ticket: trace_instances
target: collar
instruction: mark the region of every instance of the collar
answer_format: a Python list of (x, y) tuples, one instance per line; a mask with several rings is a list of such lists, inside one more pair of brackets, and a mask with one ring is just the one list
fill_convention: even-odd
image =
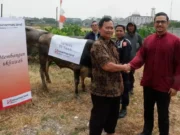
[(93, 34), (98, 35), (99, 34), (98, 30), (97, 32), (92, 31), (92, 33), (95, 33)]
[(100, 35), (99, 39), (104, 41), (106, 45), (107, 44), (114, 42), (110, 39), (108, 40), (101, 36)]
[(124, 35), (121, 39), (117, 39), (117, 41), (121, 41), (124, 40)]
[(159, 36), (156, 32), (156, 37), (161, 38), (167, 35), (168, 32), (166, 31), (164, 34), (160, 35)]

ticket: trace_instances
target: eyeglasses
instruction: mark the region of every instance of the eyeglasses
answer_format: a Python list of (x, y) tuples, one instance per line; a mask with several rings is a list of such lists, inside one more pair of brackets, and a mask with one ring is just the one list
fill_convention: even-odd
[(161, 24), (159, 23), (164, 24), (168, 21), (162, 20), (160, 21), (155, 21), (156, 24)]
[(97, 24), (93, 24), (95, 25), (90, 25), (93, 26), (97, 26)]

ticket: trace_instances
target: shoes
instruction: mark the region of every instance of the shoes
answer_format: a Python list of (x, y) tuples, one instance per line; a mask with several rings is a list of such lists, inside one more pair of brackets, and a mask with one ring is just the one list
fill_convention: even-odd
[(130, 90), (129, 93), (131, 95), (135, 94), (134, 93), (133, 90)]
[(122, 97), (120, 100), (120, 104), (122, 104)]
[(122, 109), (119, 114), (119, 118), (124, 118), (127, 114), (127, 110), (126, 109)]

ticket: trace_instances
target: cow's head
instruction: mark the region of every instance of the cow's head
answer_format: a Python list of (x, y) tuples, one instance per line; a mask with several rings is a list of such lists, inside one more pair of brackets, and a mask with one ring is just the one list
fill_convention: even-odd
[(39, 37), (44, 34), (47, 34), (49, 32), (42, 30), (37, 29), (30, 27), (26, 26), (25, 31), (26, 29), (26, 35), (27, 45), (31, 45), (38, 44)]

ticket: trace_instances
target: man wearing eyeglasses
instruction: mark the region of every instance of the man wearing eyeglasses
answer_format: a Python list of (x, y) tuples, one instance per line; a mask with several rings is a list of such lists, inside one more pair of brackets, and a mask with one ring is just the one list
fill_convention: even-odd
[(90, 39), (95, 41), (96, 40), (99, 38), (100, 34), (99, 35), (98, 25), (96, 21), (94, 21), (91, 23), (91, 27), (92, 31), (88, 33), (85, 37), (85, 39)]
[(149, 36), (145, 39), (142, 46), (133, 60), (129, 64), (129, 70), (133, 69), (134, 70), (139, 68), (144, 65), (143, 77), (141, 81), (141, 85), (143, 86), (144, 106), (144, 127), (143, 132), (139, 135), (152, 135), (153, 126), (154, 120), (154, 107), (155, 103), (157, 104), (158, 116), (158, 124), (160, 135), (169, 135), (169, 107), (170, 101), (172, 96), (175, 96), (180, 89), (180, 39), (176, 36), (168, 32), (167, 33), (167, 29), (169, 24), (169, 19), (166, 13), (160, 12), (155, 15), (154, 22), (154, 26), (157, 32)]

